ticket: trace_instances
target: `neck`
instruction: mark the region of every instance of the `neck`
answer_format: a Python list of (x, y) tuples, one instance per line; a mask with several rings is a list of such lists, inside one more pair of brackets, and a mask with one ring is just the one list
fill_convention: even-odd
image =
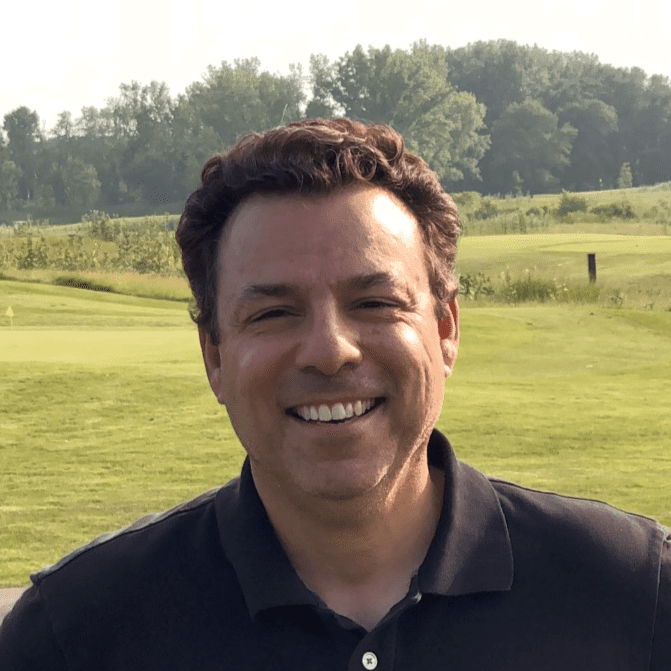
[(294, 568), (305, 584), (335, 611), (370, 629), (407, 593), (410, 581), (422, 562), (433, 538), (442, 508), (444, 481), (444, 472), (424, 464), (402, 486), (382, 494), (376, 491), (353, 500), (301, 501), (289, 502), (272, 495), (257, 483), (257, 488), (280, 540)]

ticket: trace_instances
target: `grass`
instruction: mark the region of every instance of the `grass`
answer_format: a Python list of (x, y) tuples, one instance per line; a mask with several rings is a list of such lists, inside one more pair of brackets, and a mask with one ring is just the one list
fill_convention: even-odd
[(668, 496), (668, 483), (671, 476), (671, 456), (669, 452), (671, 380), (671, 313), (569, 306), (535, 307), (465, 310), (460, 362), (448, 387), (441, 423), (447, 429), (460, 457), (486, 472), (533, 487), (604, 500), (619, 507), (651, 516), (671, 524), (671, 501)]
[(160, 510), (228, 480), (239, 470), (243, 452), (206, 382), (194, 327), (187, 316), (186, 304), (42, 285), (1, 281), (0, 286), (2, 305), (10, 298), (16, 315), (14, 328), (0, 327), (0, 529), (0, 585), (23, 584), (29, 573), (103, 531), (126, 524), (144, 511)]
[[(636, 187), (628, 189), (618, 189), (575, 193), (576, 196), (584, 197), (587, 201), (588, 208), (617, 202), (628, 201), (636, 212), (642, 215), (655, 206), (659, 207), (666, 203), (671, 205), (671, 181), (652, 187)], [(533, 196), (524, 196), (516, 198), (491, 198), (491, 203), (501, 210), (515, 207), (525, 211), (534, 207), (541, 209), (545, 206), (549, 209), (557, 208), (562, 196), (558, 194), (541, 194)]]
[[(117, 281), (116, 290), (146, 295), (147, 291), (184, 300), (163, 300), (39, 283), (55, 279), (32, 270), (21, 277), (32, 282), (0, 280), (0, 586), (25, 584), (28, 574), (105, 531), (123, 526), (149, 511), (161, 510), (225, 482), (238, 473), (244, 454), (225, 414), (208, 389), (194, 329), (187, 315), (185, 280), (129, 274), (120, 277), (83, 274), (79, 277), (103, 283)], [(665, 293), (652, 310), (624, 306), (572, 305), (528, 305), (513, 307), (467, 301), (462, 312), (462, 343), (458, 365), (446, 388), (446, 399), (439, 425), (451, 439), (459, 457), (490, 474), (531, 486), (600, 499), (671, 524), (669, 436), (671, 432), (671, 314)], [(616, 283), (633, 296), (637, 287), (657, 288), (655, 277), (670, 270), (667, 241), (659, 237), (661, 248), (646, 238), (543, 236), (464, 238), (459, 269), (497, 274), (501, 268), (523, 273), (526, 267), (549, 276), (560, 267), (567, 278), (584, 281), (586, 251), (596, 250), (600, 281)], [(9, 304), (15, 313), (13, 330), (4, 314)]]
[(467, 274), (483, 273), (491, 278), (495, 288), (503, 285), (503, 273), (518, 278), (530, 273), (539, 278), (583, 286), (588, 285), (587, 253), (596, 253), (598, 287), (607, 306), (619, 291), (624, 306), (671, 308), (671, 237), (657, 236), (633, 236), (609, 234), (564, 234), (551, 235), (539, 234), (469, 237), (461, 239), (458, 268), (459, 272)]
[[(89, 284), (95, 289), (106, 292), (145, 298), (186, 302), (191, 299), (191, 293), (186, 279), (182, 276), (168, 276), (149, 273), (141, 274), (134, 272), (117, 272), (96, 270), (76, 271), (67, 271), (55, 269), (43, 269), (21, 270), (11, 269), (0, 273), (0, 279), (15, 280), (21, 292), (25, 283), (36, 285), (48, 285), (53, 284), (74, 287)], [(11, 296), (9, 286), (0, 295), (0, 301), (4, 292), (8, 301)], [(36, 287), (32, 291), (39, 294), (41, 290)], [(53, 287), (45, 290), (51, 292)], [(180, 306), (175, 309), (181, 310)]]

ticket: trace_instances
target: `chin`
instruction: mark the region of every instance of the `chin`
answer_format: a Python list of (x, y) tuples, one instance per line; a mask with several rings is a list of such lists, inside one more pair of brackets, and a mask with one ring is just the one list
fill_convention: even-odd
[(319, 498), (337, 501), (346, 501), (367, 495), (374, 491), (383, 479), (385, 470), (378, 465), (367, 463), (363, 464), (354, 460), (349, 460), (333, 463), (316, 465), (299, 479), (299, 486), (307, 493)]

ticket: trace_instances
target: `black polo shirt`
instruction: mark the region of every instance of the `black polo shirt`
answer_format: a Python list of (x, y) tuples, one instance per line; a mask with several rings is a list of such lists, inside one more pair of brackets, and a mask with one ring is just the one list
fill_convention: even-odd
[(428, 446), (431, 463), (446, 469), (445, 503), (433, 543), (407, 594), (371, 632), (332, 611), (299, 580), (273, 532), (246, 462), (239, 479), (166, 513), (145, 518), (119, 533), (106, 535), (31, 577), (34, 583), (6, 619), (0, 632), (0, 668), (4, 671), (198, 670), (347, 670), (432, 669), (524, 671), (630, 671), (671, 670), (671, 545), (669, 530), (646, 518), (621, 512), (604, 504), (533, 491), (485, 476), (456, 460), (446, 439), (435, 431)]

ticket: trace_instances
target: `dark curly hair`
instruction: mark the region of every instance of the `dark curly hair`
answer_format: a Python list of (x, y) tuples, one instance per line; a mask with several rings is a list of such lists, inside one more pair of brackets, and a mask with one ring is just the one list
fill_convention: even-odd
[(431, 290), (436, 300), (437, 317), (443, 318), (446, 304), (457, 294), (458, 284), (454, 272), (457, 242), (461, 229), (457, 208), (435, 174), (421, 158), (405, 150), (402, 136), (388, 126), (381, 124), (366, 124), (345, 118), (331, 119), (308, 119), (262, 133), (255, 133), (242, 137), (231, 149), (210, 159), (202, 169), (200, 185), (188, 198), (175, 235), (182, 251), (183, 265), (195, 299), (192, 317), (199, 326), (206, 329), (213, 343), (218, 344), (216, 297), (218, 245), (223, 230), (235, 209), (250, 196), (264, 193), (315, 197), (324, 196), (350, 186), (367, 184), (386, 189), (404, 203), (417, 219), (426, 249), (426, 259)]

